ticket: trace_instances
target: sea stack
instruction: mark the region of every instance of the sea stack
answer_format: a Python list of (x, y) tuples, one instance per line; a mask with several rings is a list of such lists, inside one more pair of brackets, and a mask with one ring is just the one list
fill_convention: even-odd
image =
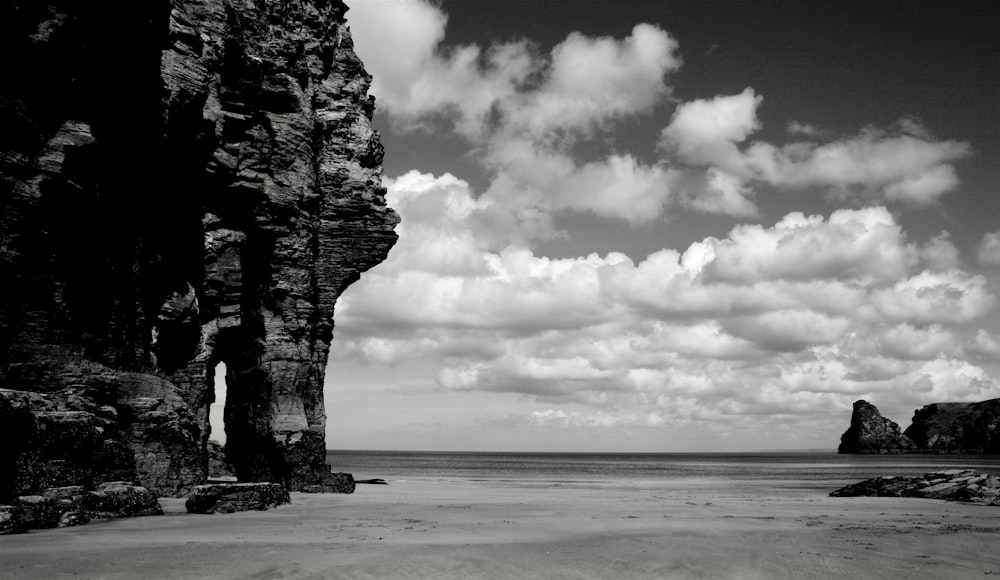
[(371, 79), (354, 52), (342, 1), (236, 2), (220, 0), (153, 0), (136, 4), (51, 1), (6, 3), (0, 10), (0, 42), (8, 64), (0, 94), (0, 358), (0, 503), (44, 488), (79, 485), (91, 490), (103, 481), (133, 480), (160, 495), (183, 496), (206, 481), (214, 369), (221, 362), (227, 366), (226, 455), (240, 481), (272, 481), (294, 490), (328, 483), (323, 385), (336, 299), (362, 272), (382, 261), (395, 241), (396, 214), (386, 206), (380, 180), (383, 149), (370, 123), (375, 102), (367, 93)]
[(850, 427), (842, 436), (838, 452), (842, 454), (906, 453), (915, 447), (913, 441), (901, 433), (898, 424), (882, 416), (876, 407), (864, 400), (859, 400), (854, 403)]

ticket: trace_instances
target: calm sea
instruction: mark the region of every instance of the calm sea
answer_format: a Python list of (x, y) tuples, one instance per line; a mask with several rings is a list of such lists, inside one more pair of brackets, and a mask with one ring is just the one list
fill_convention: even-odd
[(948, 469), (971, 468), (1000, 475), (1000, 456), (974, 455), (840, 455), (833, 452), (691, 453), (520, 453), (381, 451), (343, 451), (329, 450), (326, 459), (335, 471), (352, 473), (356, 479), (382, 478), (388, 481), (459, 479), (503, 483), (578, 483), (611, 484), (629, 482), (640, 484), (686, 480), (766, 484), (769, 480), (802, 487), (838, 486), (881, 475), (908, 475)]

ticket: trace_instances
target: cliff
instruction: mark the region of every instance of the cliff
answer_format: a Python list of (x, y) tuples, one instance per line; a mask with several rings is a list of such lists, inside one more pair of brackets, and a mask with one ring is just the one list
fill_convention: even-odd
[(1000, 454), (1000, 398), (974, 403), (934, 403), (915, 411), (911, 425), (903, 433), (913, 440), (918, 448), (940, 452)]
[(863, 400), (855, 401), (850, 428), (842, 435), (839, 453), (977, 453), (1000, 454), (1000, 398), (974, 403), (933, 403), (915, 411), (911, 425), (901, 434), (897, 424), (881, 416), (874, 406)]
[(133, 479), (162, 495), (183, 495), (206, 479), (214, 368), (223, 361), (227, 368), (226, 455), (241, 481), (277, 481), (295, 489), (323, 484), (327, 475), (323, 383), (337, 297), (365, 270), (382, 261), (395, 241), (396, 214), (386, 206), (380, 182), (382, 147), (370, 124), (374, 100), (367, 95), (370, 78), (355, 54), (340, 0), (159, 0), (138, 3), (13, 0), (0, 7), (0, 54), (5, 55), (4, 83), (0, 88), (0, 332), (0, 430), (6, 444), (0, 454), (0, 502), (45, 487)]

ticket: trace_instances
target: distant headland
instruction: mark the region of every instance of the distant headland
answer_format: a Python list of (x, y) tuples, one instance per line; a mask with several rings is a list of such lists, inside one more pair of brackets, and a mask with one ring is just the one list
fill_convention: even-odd
[(845, 454), (945, 453), (1000, 454), (1000, 398), (973, 403), (933, 403), (915, 411), (911, 424), (902, 433), (897, 423), (881, 415), (875, 406), (864, 400), (854, 402), (850, 427), (842, 435), (838, 453)]

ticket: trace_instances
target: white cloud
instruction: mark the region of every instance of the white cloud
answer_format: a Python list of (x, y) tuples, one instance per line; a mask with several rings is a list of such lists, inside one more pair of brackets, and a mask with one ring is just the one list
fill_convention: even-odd
[(943, 231), (933, 238), (919, 249), (919, 256), (931, 269), (938, 270), (946, 270), (959, 267), (961, 262), (958, 250), (950, 240), (950, 233)]
[(882, 342), (884, 352), (894, 357), (904, 359), (931, 360), (944, 356), (954, 356), (958, 354), (959, 345), (954, 334), (937, 324), (924, 328), (917, 328), (907, 322), (888, 329), (883, 335)]
[(607, 121), (649, 111), (671, 93), (664, 80), (666, 74), (679, 68), (680, 60), (675, 54), (677, 42), (659, 27), (647, 24), (639, 24), (633, 28), (631, 35), (620, 41), (609, 37), (591, 38), (575, 32), (553, 48), (548, 62), (539, 65), (545, 79), (539, 86), (522, 92), (516, 98), (499, 102), (506, 116), (507, 130), (524, 131), (536, 139), (548, 139), (547, 133), (560, 129), (586, 131)]
[(811, 124), (805, 123), (801, 123), (797, 121), (791, 121), (786, 127), (786, 132), (792, 135), (800, 135), (810, 137), (822, 136), (825, 132)]
[[(812, 141), (794, 142), (780, 146), (758, 141), (744, 147), (743, 143), (761, 127), (756, 112), (763, 99), (748, 88), (738, 95), (720, 95), (710, 99), (698, 99), (679, 105), (670, 123), (661, 133), (661, 148), (688, 164), (708, 167), (710, 171), (725, 171), (745, 191), (750, 183), (757, 182), (784, 189), (829, 188), (839, 196), (858, 195), (877, 198), (911, 207), (923, 207), (934, 203), (958, 185), (958, 177), (951, 163), (970, 155), (970, 146), (964, 142), (934, 140), (926, 130), (914, 121), (905, 119), (897, 124), (893, 132), (871, 128), (864, 129), (857, 135), (820, 144)], [(794, 134), (810, 134), (804, 124), (793, 122), (788, 129)]]
[(996, 266), (1000, 266), (1000, 230), (997, 231), (985, 233), (977, 249), (977, 258), (979, 262), (984, 265)]
[(717, 96), (711, 99), (699, 99), (679, 105), (673, 115), (670, 125), (661, 132), (663, 146), (672, 151), (682, 160), (694, 164), (712, 165), (728, 171), (742, 171), (742, 157), (737, 145), (761, 127), (755, 112), (763, 97), (756, 95), (752, 88), (747, 88), (741, 94), (729, 96)]
[[(697, 425), (696, 433), (727, 438), (754, 431), (759, 416), (775, 431), (816, 424), (836, 414), (836, 429), (843, 429), (843, 411), (856, 398), (882, 395), (911, 408), (932, 400), (973, 400), (1000, 395), (1000, 385), (982, 368), (998, 353), (998, 340), (978, 324), (997, 307), (985, 278), (965, 270), (947, 231), (923, 243), (912, 243), (892, 211), (878, 205), (833, 211), (827, 216), (790, 212), (775, 223), (735, 225), (725, 236), (700, 239), (681, 249), (661, 249), (638, 261), (617, 252), (554, 259), (532, 250), (534, 240), (562, 235), (554, 226), (561, 212), (585, 212), (634, 224), (647, 223), (677, 209), (763, 220), (770, 190), (825, 190), (832, 198), (913, 208), (932, 205), (959, 185), (954, 163), (970, 155), (968, 143), (936, 139), (923, 125), (906, 117), (888, 129), (867, 128), (842, 137), (798, 120), (786, 125), (790, 143), (755, 142), (763, 98), (752, 89), (679, 104), (659, 137), (659, 163), (602, 143), (620, 123), (671, 104), (669, 76), (681, 67), (676, 40), (655, 25), (638, 25), (624, 38), (590, 37), (574, 32), (547, 52), (526, 41), (446, 47), (446, 17), (440, 8), (422, 0), (385, 2), (353, 0), (348, 14), (359, 52), (373, 76), (379, 106), (398, 129), (452, 131), (464, 137), (491, 179), (484, 192), (473, 192), (462, 179), (412, 172), (385, 181), (389, 204), (401, 214), (400, 239), (385, 262), (369, 271), (340, 298), (333, 360), (424, 371), (422, 388), (455, 397), (510, 397), (529, 402), (517, 424), (544, 431), (667, 429)], [(1000, 231), (985, 235), (978, 254), (980, 264), (1000, 264)]]
[(880, 206), (858, 210), (837, 210), (825, 222), (821, 216), (808, 216), (795, 212), (787, 215), (770, 229), (757, 225), (737, 226), (726, 240), (707, 240), (714, 258), (706, 269), (706, 275), (723, 280), (753, 281), (771, 279), (813, 279), (834, 278), (885, 281), (898, 279), (909, 267), (909, 257), (902, 231), (888, 211)]
[(375, 79), (372, 88), (380, 108), (397, 124), (407, 129), (434, 125), (445, 119), (474, 144), (482, 161), (494, 174), (486, 198), (513, 207), (523, 234), (549, 235), (548, 214), (555, 211), (587, 212), (632, 223), (648, 222), (660, 216), (671, 201), (674, 177), (663, 165), (645, 165), (629, 154), (611, 154), (584, 163), (575, 160), (574, 146), (622, 119), (651, 112), (671, 95), (665, 77), (680, 67), (676, 40), (655, 25), (638, 24), (626, 38), (590, 37), (574, 32), (545, 55), (524, 41), (496, 44), (486, 49), (473, 45), (442, 47), (447, 19), (439, 8), (422, 1), (380, 2), (353, 0), (348, 16), (357, 39), (357, 50)]
[[(955, 267), (946, 233), (920, 247), (910, 242), (891, 214), (883, 208), (836, 211), (827, 218), (791, 213), (772, 226), (740, 225), (722, 239), (708, 238), (679, 251), (663, 249), (637, 263), (620, 253), (553, 259), (537, 255), (525, 245), (478, 229), (483, 213), (515, 210), (474, 198), (465, 183), (450, 176), (437, 177), (413, 172), (388, 182), (390, 199), (401, 215), (400, 240), (387, 261), (366, 273), (338, 302), (336, 356), (395, 365), (417, 361), (437, 368), (427, 379), (460, 397), (478, 393), (511, 393), (553, 407), (532, 419), (539, 425), (585, 428), (598, 426), (605, 416), (616, 428), (667, 427), (689, 422), (742, 428), (746, 416), (795, 414), (822, 417), (847, 407), (856, 398), (891, 393), (901, 401), (970, 400), (1000, 388), (976, 362), (996, 351), (997, 340), (975, 325), (996, 304), (983, 279)], [(451, 258), (420, 256), (439, 253), (444, 247)]]
[(678, 188), (678, 202), (683, 206), (701, 213), (730, 215), (736, 217), (756, 217), (760, 211), (752, 199), (754, 193), (741, 179), (715, 167), (710, 167), (704, 173), (684, 175), (684, 180)]
[(451, 117), (460, 133), (479, 142), (494, 134), (518, 134), (534, 142), (550, 143), (556, 130), (586, 133), (609, 121), (649, 111), (671, 93), (664, 76), (680, 67), (676, 41), (659, 27), (648, 24), (636, 25), (629, 36), (620, 40), (609, 37), (592, 38), (574, 31), (545, 56), (525, 41), (497, 43), (485, 49), (475, 45), (443, 46), (447, 18), (440, 8), (422, 0), (400, 0), (393, 2), (351, 0), (348, 15), (356, 41), (356, 49), (374, 78), (372, 89), (380, 106), (396, 121), (412, 126), (442, 115)]
[(923, 324), (942, 323), (960, 323), (973, 321), (989, 312), (995, 306), (995, 297), (988, 291), (985, 278), (958, 270), (951, 270), (944, 272), (925, 271), (896, 282), (892, 287), (876, 290), (872, 295), (872, 304), (887, 320), (910, 321)]

